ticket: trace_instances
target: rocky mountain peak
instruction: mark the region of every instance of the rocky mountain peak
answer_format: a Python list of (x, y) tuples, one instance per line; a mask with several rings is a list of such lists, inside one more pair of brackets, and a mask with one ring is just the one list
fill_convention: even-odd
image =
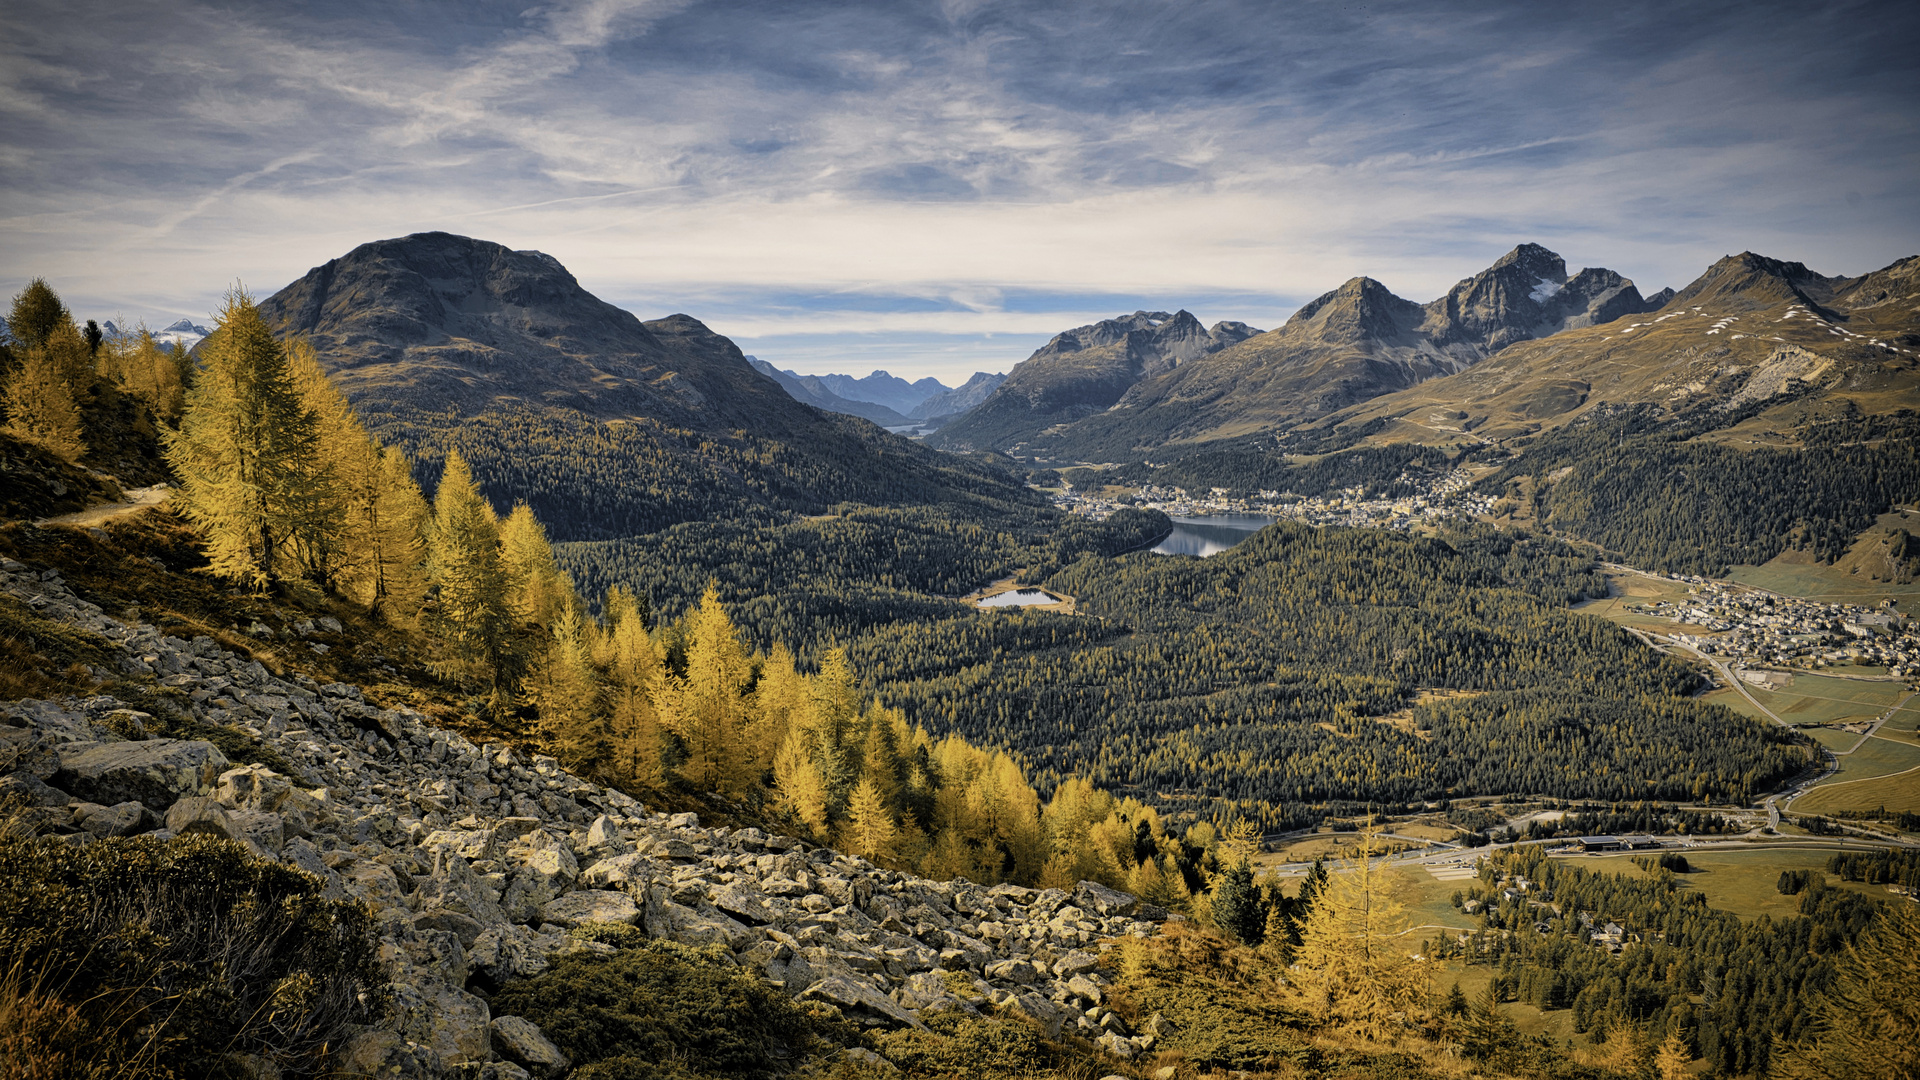
[(1521, 244), (1480, 273), (1459, 282), (1446, 295), (1426, 305), (1427, 318), (1422, 330), (1438, 347), (1451, 352), (1469, 352), (1476, 359), (1518, 342), (1576, 327), (1594, 325), (1650, 309), (1631, 281), (1605, 268), (1588, 268), (1569, 278), (1563, 258), (1538, 243)]

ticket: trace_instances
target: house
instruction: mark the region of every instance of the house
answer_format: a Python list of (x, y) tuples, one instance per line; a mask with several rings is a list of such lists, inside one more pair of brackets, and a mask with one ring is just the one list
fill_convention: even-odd
[(1589, 853), (1603, 851), (1612, 851), (1621, 850), (1624, 846), (1622, 839), (1615, 836), (1589, 836), (1578, 838), (1578, 842), (1582, 849)]

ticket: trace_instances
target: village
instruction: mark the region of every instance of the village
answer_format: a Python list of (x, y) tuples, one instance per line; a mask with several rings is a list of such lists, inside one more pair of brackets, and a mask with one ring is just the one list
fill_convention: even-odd
[(1366, 498), (1366, 487), (1357, 486), (1318, 496), (1307, 497), (1278, 490), (1262, 490), (1251, 496), (1235, 496), (1229, 488), (1214, 487), (1205, 495), (1192, 494), (1183, 488), (1145, 485), (1128, 494), (1108, 489), (1098, 493), (1082, 491), (1067, 483), (1053, 501), (1059, 508), (1100, 520), (1125, 506), (1160, 510), (1175, 518), (1229, 515), (1263, 515), (1279, 520), (1296, 520), (1309, 524), (1408, 530), (1450, 518), (1483, 516), (1492, 512), (1494, 497), (1471, 491), (1473, 475), (1464, 467), (1436, 480), (1405, 473), (1395, 483), (1413, 486), (1414, 493), (1396, 499)]
[(1783, 666), (1819, 668), (1841, 665), (1885, 667), (1895, 678), (1920, 674), (1920, 632), (1888, 602), (1882, 607), (1825, 603), (1780, 595), (1744, 586), (1696, 578), (1674, 578), (1692, 585), (1685, 600), (1655, 600), (1627, 606), (1627, 611), (1664, 618), (1711, 633), (1673, 633), (1672, 639), (1705, 654), (1742, 658)]

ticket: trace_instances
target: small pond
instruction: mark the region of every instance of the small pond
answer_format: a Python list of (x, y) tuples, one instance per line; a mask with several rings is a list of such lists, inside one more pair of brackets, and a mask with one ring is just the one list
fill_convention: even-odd
[(1228, 550), (1276, 520), (1270, 516), (1250, 514), (1228, 514), (1202, 517), (1173, 517), (1173, 532), (1150, 550), (1159, 554), (1180, 554), (1208, 557)]
[(977, 602), (977, 606), (984, 608), (1056, 604), (1061, 602), (1058, 597), (1039, 589), (1020, 589), (1000, 593)]

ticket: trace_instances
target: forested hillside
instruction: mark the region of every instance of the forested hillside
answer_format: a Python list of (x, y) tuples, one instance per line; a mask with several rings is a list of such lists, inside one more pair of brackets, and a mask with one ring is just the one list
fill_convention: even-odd
[[(1522, 791), (1569, 798), (1744, 799), (1804, 767), (1810, 754), (1795, 737), (1691, 699), (1699, 677), (1606, 623), (1566, 612), (1566, 601), (1605, 588), (1588, 558), (1564, 544), (1481, 530), (1428, 541), (1372, 530), (1319, 529), (1283, 522), (1213, 560), (1146, 556), (1082, 560), (1047, 579), (1046, 587), (1076, 598), (1078, 615), (970, 613), (945, 621), (878, 628), (851, 645), (856, 664), (879, 684), (882, 698), (925, 724), (1022, 753), (1043, 785), (1079, 772), (1101, 785), (1180, 808), (1235, 807), (1275, 826), (1310, 821), (1330, 804), (1399, 803), (1478, 793)], [(1421, 690), (1452, 691), (1422, 701)]]
[(1844, 554), (1854, 538), (1892, 505), (1920, 498), (1920, 418), (1907, 411), (1873, 418), (1857, 415), (1799, 427), (1796, 448), (1739, 448), (1698, 438), (1699, 428), (1664, 424), (1648, 409), (1595, 417), (1540, 436), (1519, 458), (1482, 482), (1482, 490), (1517, 493), (1519, 477), (1531, 478), (1536, 516), (1556, 531), (1593, 542), (1630, 565), (1669, 572), (1717, 575), (1730, 564), (1759, 564), (1791, 548), (1830, 562)]

